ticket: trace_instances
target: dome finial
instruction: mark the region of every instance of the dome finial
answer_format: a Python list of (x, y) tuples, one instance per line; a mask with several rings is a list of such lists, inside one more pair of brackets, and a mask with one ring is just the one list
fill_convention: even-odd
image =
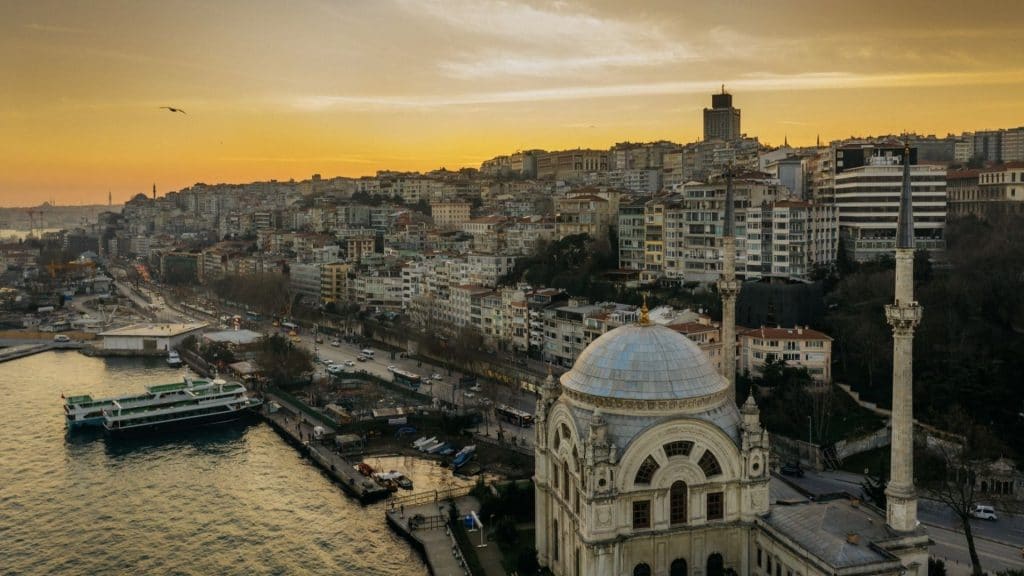
[(643, 303), (640, 311), (641, 313), (639, 321), (639, 325), (644, 326), (650, 325), (649, 311), (646, 300), (647, 296), (646, 292), (642, 293), (643, 299)]

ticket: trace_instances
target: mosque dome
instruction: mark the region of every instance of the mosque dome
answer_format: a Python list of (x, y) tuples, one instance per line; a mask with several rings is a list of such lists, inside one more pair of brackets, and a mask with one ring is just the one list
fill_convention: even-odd
[(678, 401), (718, 396), (729, 388), (727, 382), (718, 372), (699, 346), (678, 332), (662, 325), (624, 325), (606, 333), (589, 345), (578, 358), (573, 368), (560, 378), (563, 389), (594, 399), (609, 399), (648, 402), (658, 404), (664, 401)]

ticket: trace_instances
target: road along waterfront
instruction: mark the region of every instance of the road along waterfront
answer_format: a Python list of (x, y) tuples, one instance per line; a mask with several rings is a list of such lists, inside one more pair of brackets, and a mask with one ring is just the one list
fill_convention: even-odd
[(334, 482), (287, 444), (266, 424), (213, 428), (138, 441), (109, 442), (100, 434), (66, 435), (60, 395), (74, 393), (105, 395), (141, 390), (144, 385), (177, 381), (182, 372), (168, 368), (162, 359), (93, 358), (70, 351), (52, 351), (5, 363), (0, 378), (0, 462), (0, 566), (4, 574), (355, 574), (421, 576), (428, 572), (415, 552), (388, 529), (382, 519), (384, 504), (364, 507), (347, 497)]

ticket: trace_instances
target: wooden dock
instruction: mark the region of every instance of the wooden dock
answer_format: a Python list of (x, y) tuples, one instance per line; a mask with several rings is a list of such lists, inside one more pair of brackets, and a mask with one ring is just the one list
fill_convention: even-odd
[[(468, 565), (452, 533), (449, 524), (449, 499), (434, 500), (428, 492), (427, 498), (410, 498), (411, 504), (391, 504), (385, 514), (388, 525), (411, 544), (422, 556), (433, 576), (462, 576), (469, 573)], [(459, 509), (465, 507), (457, 500)], [(437, 492), (432, 492), (436, 499)], [(462, 499), (470, 498), (463, 495)]]
[[(274, 429), (293, 445), (315, 462), (329, 475), (338, 482), (346, 492), (364, 504), (386, 499), (390, 494), (389, 490), (355, 470), (353, 463), (335, 452), (330, 444), (314, 439), (314, 426), (324, 427), (324, 437), (333, 437), (335, 430), (325, 423), (311, 421), (311, 417), (291, 405), (286, 401), (269, 393), (261, 410), (262, 416)], [(272, 414), (269, 410), (270, 401), (278, 403), (282, 408)]]

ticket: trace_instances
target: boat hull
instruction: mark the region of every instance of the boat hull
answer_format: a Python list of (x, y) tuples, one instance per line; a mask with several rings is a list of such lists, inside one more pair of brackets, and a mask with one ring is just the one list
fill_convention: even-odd
[(191, 418), (152, 423), (124, 428), (104, 429), (111, 438), (125, 438), (146, 436), (218, 425), (233, 423), (246, 423), (255, 421), (257, 417), (256, 406), (244, 409), (207, 414)]

